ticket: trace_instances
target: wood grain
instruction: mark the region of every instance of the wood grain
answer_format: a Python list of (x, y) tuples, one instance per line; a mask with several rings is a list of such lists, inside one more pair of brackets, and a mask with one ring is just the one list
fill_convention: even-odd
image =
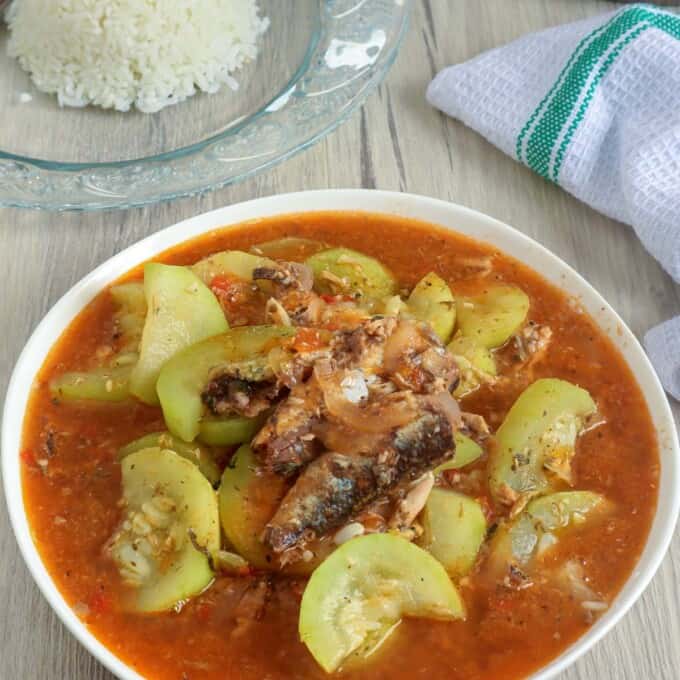
[[(27, 337), (47, 310), (69, 287), (99, 263), (150, 232), (209, 209), (268, 194), (305, 189), (335, 187), (372, 187), (420, 193), (466, 204), (509, 223), (538, 240), (581, 272), (612, 304), (639, 337), (649, 326), (680, 312), (680, 290), (644, 250), (629, 228), (599, 215), (504, 155), (464, 126), (432, 110), (424, 100), (425, 85), (439, 68), (465, 59), (531, 31), (611, 9), (616, 3), (586, 0), (417, 0), (411, 28), (401, 53), (386, 82), (350, 120), (322, 142), (279, 167), (239, 185), (202, 197), (126, 212), (61, 215), (10, 210), (0, 211), (0, 271), (4, 272), (0, 311), (5, 336), (0, 346), (0, 393), (4, 393), (11, 369)], [(39, 593), (20, 558), (2, 503), (0, 512), (0, 680), (108, 680), (112, 678), (65, 630)], [(561, 676), (561, 680), (635, 680), (639, 678), (673, 680), (680, 677), (680, 541), (677, 537), (657, 576), (640, 601), (608, 637)], [(680, 406), (674, 405), (676, 422), (680, 421)]]

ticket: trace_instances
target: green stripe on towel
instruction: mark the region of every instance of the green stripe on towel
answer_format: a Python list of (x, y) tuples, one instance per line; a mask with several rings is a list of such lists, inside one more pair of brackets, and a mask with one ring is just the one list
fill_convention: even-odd
[[(518, 136), (516, 151), (518, 159), (524, 162), (533, 170), (547, 179), (557, 182), (566, 151), (591, 102), (597, 87), (623, 49), (647, 29), (655, 27), (680, 40), (680, 18), (672, 14), (656, 12), (647, 7), (631, 7), (621, 11), (608, 22), (586, 36), (578, 45), (554, 84), (533, 113)], [(524, 139), (528, 135), (525, 155), (523, 152)], [(553, 153), (554, 161), (551, 167)]]

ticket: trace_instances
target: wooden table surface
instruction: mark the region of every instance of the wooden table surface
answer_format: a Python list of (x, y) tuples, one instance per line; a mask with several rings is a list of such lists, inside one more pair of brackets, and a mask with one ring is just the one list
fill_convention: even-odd
[[(432, 110), (424, 100), (424, 88), (437, 70), (529, 32), (611, 9), (617, 3), (577, 0), (416, 0), (411, 27), (401, 53), (385, 83), (347, 122), (325, 140), (281, 166), (238, 185), (206, 196), (132, 211), (85, 214), (51, 214), (10, 210), (0, 210), (0, 271), (4, 272), (0, 311), (4, 340), (0, 345), (0, 395), (4, 393), (13, 364), (31, 331), (54, 302), (86, 273), (117, 252), (155, 230), (201, 212), (254, 197), (295, 190), (336, 187), (362, 187), (408, 191), (458, 202), (508, 222), (545, 245), (581, 273), (607, 298), (639, 337), (652, 325), (680, 312), (680, 290), (641, 246), (629, 228), (597, 214), (501, 153), (473, 132)], [(0, 506), (0, 680), (111, 680), (111, 676), (81, 647), (56, 618), (33, 583), (19, 555), (3, 502)], [(608, 637), (561, 676), (561, 680), (680, 679), (680, 541), (678, 537), (645, 595)], [(675, 403), (676, 422), (680, 421), (680, 407)]]

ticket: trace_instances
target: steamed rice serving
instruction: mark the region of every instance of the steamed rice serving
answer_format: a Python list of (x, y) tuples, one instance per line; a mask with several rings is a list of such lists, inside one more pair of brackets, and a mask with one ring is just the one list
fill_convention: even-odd
[(270, 24), (268, 19), (260, 16), (256, 0), (13, 0), (6, 16), (10, 31), (8, 51), (31, 76), (36, 87), (42, 91), (57, 95), (60, 105), (80, 107), (91, 105), (127, 111), (133, 106), (144, 112), (150, 113), (179, 102), (199, 91), (215, 93), (225, 85), (236, 91), (238, 83), (232, 74), (258, 54), (258, 40)]

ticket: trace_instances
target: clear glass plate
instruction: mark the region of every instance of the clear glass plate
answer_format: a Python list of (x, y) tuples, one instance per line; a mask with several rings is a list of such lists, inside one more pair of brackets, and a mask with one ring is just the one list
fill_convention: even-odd
[(154, 114), (122, 113), (94, 108), (60, 108), (55, 97), (38, 92), (16, 61), (6, 56), (6, 28), (0, 29), (0, 205), (58, 210), (124, 208), (190, 195), (230, 184), (268, 167), (313, 144), (341, 123), (383, 79), (392, 64), (406, 29), (411, 0), (260, 0), (259, 7), (272, 23), (262, 39), (259, 57), (234, 75), (240, 85), (238, 92), (225, 89), (214, 95), (200, 94)]

